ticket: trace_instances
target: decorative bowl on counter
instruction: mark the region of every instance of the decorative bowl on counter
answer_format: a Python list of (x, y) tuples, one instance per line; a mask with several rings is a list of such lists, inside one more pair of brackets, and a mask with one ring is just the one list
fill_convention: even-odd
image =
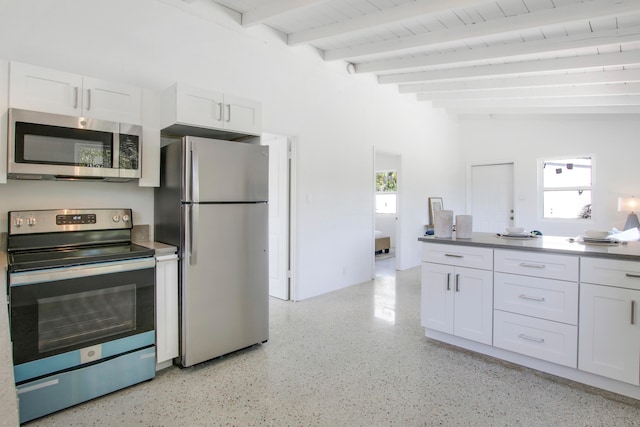
[(603, 239), (608, 237), (609, 233), (608, 231), (592, 230), (584, 230), (583, 234), (583, 238), (584, 237), (592, 239)]
[(524, 232), (524, 228), (522, 227), (508, 227), (507, 226), (506, 231), (508, 234), (523, 234)]

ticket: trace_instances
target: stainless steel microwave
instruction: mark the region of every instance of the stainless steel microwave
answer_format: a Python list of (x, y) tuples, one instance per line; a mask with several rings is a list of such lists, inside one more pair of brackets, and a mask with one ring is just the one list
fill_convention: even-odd
[(126, 181), (141, 177), (141, 154), (142, 126), (86, 118), (53, 114), (17, 109), (9, 109), (9, 120), (8, 179), (83, 179), (113, 181)]

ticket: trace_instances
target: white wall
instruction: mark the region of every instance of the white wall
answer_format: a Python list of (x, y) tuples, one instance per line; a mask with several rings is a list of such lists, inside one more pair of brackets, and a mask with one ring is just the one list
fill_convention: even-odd
[[(576, 236), (584, 230), (593, 228), (606, 230), (615, 227), (622, 229), (627, 214), (617, 212), (617, 200), (618, 196), (640, 195), (640, 168), (637, 163), (640, 156), (640, 121), (637, 116), (573, 116), (510, 118), (502, 117), (466, 119), (460, 120), (463, 145), (464, 162), (475, 163), (502, 161), (514, 161), (515, 212), (518, 224), (551, 235)], [(592, 220), (542, 220), (541, 208), (538, 198), (537, 159), (542, 158), (571, 156), (576, 155), (593, 155), (594, 161)]]
[[(297, 143), (297, 240), (296, 299), (302, 299), (368, 280), (372, 269), (371, 255), (373, 219), (371, 181), (373, 170), (373, 147), (403, 154), (402, 228), (404, 247), (398, 249), (402, 269), (418, 265), (420, 250), (417, 239), (426, 220), (428, 195), (438, 194), (462, 201), (463, 169), (459, 166), (456, 124), (428, 105), (418, 103), (411, 97), (398, 95), (396, 88), (377, 85), (372, 77), (347, 74), (344, 63), (325, 63), (314, 50), (302, 47), (290, 48), (277, 35), (264, 28), (243, 29), (238, 23), (239, 17), (206, 0), (187, 3), (176, 0), (68, 0), (57, 2), (0, 0), (0, 40), (11, 41), (0, 43), (0, 57), (140, 86), (157, 92), (179, 81), (262, 101), (264, 132), (295, 136)], [(6, 210), (29, 206), (50, 207), (92, 205), (132, 206), (141, 220), (150, 222), (153, 217), (153, 189), (125, 185), (127, 196), (123, 197), (107, 184), (82, 184), (72, 189), (72, 183), (46, 183), (40, 188), (37, 183), (11, 183), (0, 186), (0, 214), (6, 219)]]

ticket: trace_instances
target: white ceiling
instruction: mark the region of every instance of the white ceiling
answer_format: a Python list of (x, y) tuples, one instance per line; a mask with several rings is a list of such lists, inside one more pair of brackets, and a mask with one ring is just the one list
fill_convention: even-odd
[(355, 73), (374, 73), (381, 85), (395, 85), (401, 93), (460, 114), (529, 113), (589, 113), (640, 114), (640, 0), (304, 0), (214, 0), (241, 14), (243, 27), (266, 25), (284, 34), (289, 45), (307, 44), (319, 49), (325, 61), (344, 61), (354, 65)]

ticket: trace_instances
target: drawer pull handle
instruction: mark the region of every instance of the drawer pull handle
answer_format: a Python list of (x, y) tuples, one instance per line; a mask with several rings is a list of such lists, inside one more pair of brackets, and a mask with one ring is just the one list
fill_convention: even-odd
[(518, 296), (520, 297), (518, 298), (524, 299), (537, 301), (544, 302), (545, 300), (545, 298), (544, 297), (540, 297), (530, 296), (523, 294), (522, 294)]
[(456, 292), (458, 292), (460, 291), (459, 286), (459, 282), (460, 274), (456, 274), (455, 279), (455, 288)]
[(447, 285), (446, 290), (449, 291), (450, 291), (450, 283), (451, 273), (448, 273), (447, 276)]
[(631, 325), (635, 325), (635, 302), (633, 299), (631, 302)]
[(465, 256), (453, 254), (447, 254), (449, 253), (445, 254), (446, 257), (461, 258), (462, 258)]
[(518, 336), (519, 338), (540, 343), (542, 343), (544, 342), (544, 338), (539, 338), (533, 337), (523, 334), (519, 334)]
[(626, 277), (633, 278), (640, 278), (640, 275), (636, 274), (628, 273), (626, 273)]
[(547, 267), (543, 264), (536, 264), (523, 262), (519, 264), (523, 267), (535, 268), (539, 268), (541, 269)]

